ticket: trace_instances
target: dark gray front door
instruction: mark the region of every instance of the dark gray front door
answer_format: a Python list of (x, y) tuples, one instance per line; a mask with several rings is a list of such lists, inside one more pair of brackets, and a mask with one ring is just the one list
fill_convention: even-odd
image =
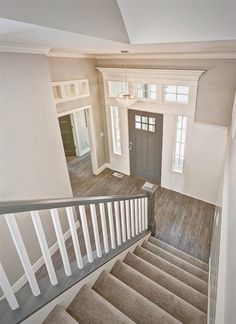
[(159, 114), (139, 111), (133, 110), (128, 110), (129, 126), (129, 131), (130, 153), (130, 163), (131, 175), (141, 177), (153, 183), (161, 184), (161, 172), (162, 150), (163, 117), (163, 115)]
[(71, 122), (70, 115), (65, 115), (67, 116), (59, 117), (59, 122), (61, 133), (64, 149), (66, 157), (71, 156), (76, 156), (74, 140), (73, 135), (72, 127)]

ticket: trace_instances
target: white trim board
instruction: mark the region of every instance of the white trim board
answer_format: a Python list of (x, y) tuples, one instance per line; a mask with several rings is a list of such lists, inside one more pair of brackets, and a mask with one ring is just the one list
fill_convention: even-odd
[[(24, 274), (13, 284), (12, 288), (14, 293), (18, 292), (28, 281), (26, 275)], [(42, 256), (34, 263), (32, 267), (34, 272), (35, 273), (45, 264), (43, 256)], [(51, 256), (59, 249), (58, 243), (57, 241), (50, 247), (49, 251)], [(63, 236), (65, 241), (71, 236), (71, 232), (69, 228), (64, 234)], [(76, 228), (79, 228), (80, 224), (79, 221), (76, 221)], [(0, 301), (4, 299), (5, 298), (4, 295), (0, 297)]]

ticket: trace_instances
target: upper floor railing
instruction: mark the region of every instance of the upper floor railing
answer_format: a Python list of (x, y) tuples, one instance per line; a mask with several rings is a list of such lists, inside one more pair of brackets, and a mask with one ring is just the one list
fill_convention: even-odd
[[(101, 258), (103, 254), (106, 254), (143, 232), (153, 229), (154, 211), (154, 193), (150, 192), (142, 193), (144, 194), (95, 197), (43, 200), (17, 201), (5, 202), (0, 204), (0, 213), (5, 220), (11, 237), (23, 268), (27, 281), (34, 296), (39, 296), (41, 293), (37, 278), (24, 242), (24, 236), (19, 227), (17, 219), (21, 217), (21, 213), (27, 213), (23, 215), (31, 219), (36, 234), (34, 239), (38, 241), (43, 259), (51, 285), (56, 286), (58, 283), (57, 273), (48, 244), (47, 235), (42, 224), (43, 217), (50, 217), (61, 257), (61, 261), (64, 272), (67, 277), (72, 276), (72, 271), (62, 226), (61, 221), (64, 216), (67, 220), (76, 262), (78, 269), (83, 269), (85, 263), (93, 263), (96, 258)], [(19, 304), (7, 276), (7, 269), (4, 271), (4, 264), (0, 263), (0, 286), (7, 301), (12, 310), (19, 308)], [(46, 215), (44, 211), (48, 211)]]

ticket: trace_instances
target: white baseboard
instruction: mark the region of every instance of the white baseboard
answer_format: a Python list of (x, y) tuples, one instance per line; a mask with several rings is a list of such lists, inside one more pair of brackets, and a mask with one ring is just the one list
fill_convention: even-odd
[(95, 175), (97, 175), (107, 168), (109, 167), (109, 163), (106, 163), (100, 167), (95, 171), (94, 172)]
[[(27, 282), (28, 281), (26, 276), (25, 274), (22, 276), (13, 284), (12, 288), (14, 293), (15, 293), (21, 289)], [(35, 274), (45, 263), (43, 257), (43, 256), (35, 262), (32, 267)], [(59, 249), (58, 242), (56, 242), (49, 248), (50, 255), (52, 255)], [(64, 239), (65, 241), (71, 236), (71, 232), (69, 228), (64, 234)], [(76, 221), (76, 228), (78, 228), (80, 224), (79, 221)], [(0, 301), (4, 299), (5, 298), (4, 295), (0, 297)]]

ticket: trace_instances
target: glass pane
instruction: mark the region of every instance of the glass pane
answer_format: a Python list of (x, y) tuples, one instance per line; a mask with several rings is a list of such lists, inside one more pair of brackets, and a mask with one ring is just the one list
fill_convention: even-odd
[(71, 85), (68, 84), (64, 85), (64, 89), (65, 95), (66, 97), (70, 97), (71, 95), (71, 91), (70, 86)]
[(109, 89), (109, 95), (112, 96), (120, 96), (118, 95), (123, 94), (127, 92), (127, 84), (126, 82), (116, 81), (108, 81)]
[(148, 125), (146, 124), (142, 124), (142, 130), (146, 130), (147, 132), (148, 128)]
[(147, 89), (151, 92), (156, 92), (156, 88), (157, 88), (156, 84), (149, 84), (149, 89)]
[(165, 101), (176, 102), (176, 94), (165, 94)]
[(178, 86), (177, 89), (177, 93), (182, 94), (189, 94), (189, 87), (187, 86)]
[(182, 133), (181, 129), (177, 129), (176, 140), (177, 142), (181, 142), (181, 133)]
[(165, 87), (165, 92), (168, 93), (176, 93), (177, 91), (177, 87), (175, 86), (170, 85)]
[(144, 123), (148, 123), (148, 117), (144, 116), (142, 116), (142, 122)]
[(149, 97), (150, 99), (154, 99), (154, 101), (157, 97), (157, 96), (156, 92), (149, 92)]
[(178, 116), (177, 123), (177, 128), (181, 129), (182, 128), (182, 124), (183, 118), (182, 116)]
[(135, 115), (135, 121), (141, 122), (141, 116), (139, 115)]
[(184, 155), (185, 145), (183, 144), (182, 143), (180, 151), (180, 154), (183, 158)]
[(187, 128), (187, 117), (182, 117), (183, 121), (182, 126), (182, 128), (186, 130)]
[(155, 126), (153, 125), (149, 125), (149, 131), (151, 132), (155, 132)]
[(180, 143), (176, 143), (176, 155), (179, 155), (180, 153)]
[(141, 129), (141, 123), (137, 122), (135, 122), (135, 128), (137, 129)]
[(181, 95), (183, 94), (178, 94), (177, 97), (177, 102), (186, 103), (188, 103), (188, 95), (183, 95), (185, 94)]
[(185, 143), (186, 139), (186, 131), (184, 130), (182, 130), (181, 142), (184, 143)]
[(155, 118), (151, 118), (150, 116), (149, 120), (149, 124), (155, 125)]

